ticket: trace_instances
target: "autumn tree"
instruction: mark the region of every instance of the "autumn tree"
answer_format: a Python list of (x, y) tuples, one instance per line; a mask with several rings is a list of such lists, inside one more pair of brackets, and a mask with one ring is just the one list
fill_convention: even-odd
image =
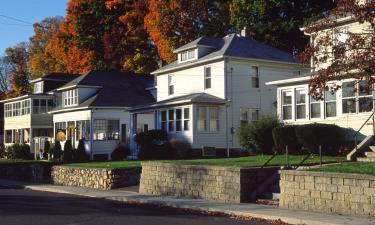
[(27, 43), (21, 43), (12, 48), (7, 48), (5, 51), (5, 55), (4, 60), (5, 58), (6, 63), (9, 63), (9, 72), (11, 87), (11, 91), (10, 96), (13, 97), (21, 96), (30, 92), (30, 85), (29, 83), (31, 74), (28, 65), (28, 59), (29, 55)]
[(257, 0), (232, 0), (230, 7), (230, 13), (231, 23), (239, 30), (247, 27), (250, 32), (250, 36), (256, 40), (286, 51), (293, 53), (303, 49), (309, 40), (299, 28), (311, 22), (324, 17), (328, 11), (334, 7), (334, 1), (322, 0), (285, 0), (281, 1)]
[(55, 57), (51, 51), (54, 47), (53, 39), (57, 32), (59, 31), (61, 22), (63, 21), (63, 17), (52, 17), (44, 19), (40, 22), (34, 24), (34, 35), (30, 38), (29, 43), (29, 64), (32, 75), (32, 78), (37, 78), (44, 74), (52, 72), (65, 72), (66, 68), (65, 64), (62, 60)]
[(213, 36), (223, 36), (229, 28), (228, 11), (228, 1), (189, 0), (149, 0), (147, 5), (148, 7), (148, 12), (144, 19), (145, 27), (149, 34), (152, 40), (156, 44), (160, 56), (162, 60), (168, 63), (174, 61), (176, 58), (173, 52), (174, 49), (195, 39), (202, 35)]
[(5, 57), (0, 57), (0, 99), (4, 99), (6, 98), (9, 91), (10, 72), (11, 67), (9, 63), (5, 60)]
[[(333, 10), (330, 16), (306, 27), (305, 32), (311, 35), (312, 42), (298, 57), (303, 64), (311, 64), (313, 71), (312, 78), (310, 82), (311, 93), (318, 97), (322, 97), (325, 90), (327, 90), (327, 82), (332, 81), (337, 81), (348, 78), (353, 78), (367, 81), (368, 87), (370, 87), (374, 84), (375, 64), (375, 1), (361, 1), (357, 4), (357, 0), (339, 0), (337, 8)], [(341, 87), (334, 82), (330, 90), (334, 91)], [(339, 20), (346, 20), (350, 23), (346, 27)], [(355, 24), (351, 27), (350, 24)]]

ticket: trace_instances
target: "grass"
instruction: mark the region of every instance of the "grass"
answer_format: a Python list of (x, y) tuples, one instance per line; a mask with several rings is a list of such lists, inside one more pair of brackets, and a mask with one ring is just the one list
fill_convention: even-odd
[(0, 165), (13, 164), (47, 164), (52, 162), (44, 161), (27, 160), (17, 159), (0, 159)]
[(331, 172), (340, 173), (347, 173), (362, 174), (366, 174), (375, 175), (375, 163), (367, 162), (345, 162), (347, 163), (343, 163), (337, 164), (324, 166), (320, 168), (317, 168), (309, 169), (309, 171)]
[[(234, 158), (207, 159), (185, 160), (163, 160), (159, 162), (178, 164), (183, 165), (211, 165), (220, 166), (243, 167), (258, 167), (263, 165), (271, 156), (267, 155), (256, 155), (258, 156), (253, 156)], [(278, 155), (272, 160), (268, 164), (268, 166), (281, 166), (285, 165), (285, 155)], [(289, 158), (289, 165), (296, 165), (300, 163), (305, 156), (290, 155)], [(324, 156), (322, 161), (326, 163), (329, 162), (341, 162), (346, 160), (345, 157), (338, 157)], [(318, 164), (320, 160), (318, 156), (312, 156), (303, 163), (305, 164)]]
[(139, 161), (111, 161), (109, 162), (96, 162), (80, 163), (64, 164), (64, 166), (72, 167), (87, 168), (108, 168), (112, 169), (127, 168), (141, 167), (141, 162)]

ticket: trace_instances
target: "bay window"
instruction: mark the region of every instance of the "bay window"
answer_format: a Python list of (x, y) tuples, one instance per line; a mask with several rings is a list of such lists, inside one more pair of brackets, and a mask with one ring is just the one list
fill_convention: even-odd
[(197, 128), (198, 132), (218, 132), (219, 130), (219, 109), (220, 108), (211, 106), (212, 107), (200, 106), (197, 109)]
[(198, 107), (198, 111), (197, 116), (198, 114), (197, 122), (197, 126), (198, 132), (203, 132), (207, 131), (207, 126), (206, 128), (207, 121), (206, 123), (207, 113), (207, 108), (205, 107)]
[(306, 96), (307, 94), (305, 89), (296, 89), (296, 118), (299, 119), (305, 119), (306, 117)]
[(184, 108), (184, 131), (187, 131), (191, 128), (189, 127), (190, 121), (190, 109), (188, 108)]
[(219, 111), (218, 107), (209, 107), (209, 121), (210, 127), (209, 131), (212, 132), (218, 132), (219, 130)]
[(311, 106), (310, 110), (311, 118), (321, 118), (321, 100), (318, 100), (316, 99), (312, 96), (310, 96), (310, 108)]
[(372, 88), (367, 85), (366, 81), (362, 81), (358, 82), (356, 81), (352, 81), (350, 82), (343, 82), (342, 85), (342, 112), (345, 113), (354, 113), (371, 112), (373, 109), (373, 97)]
[(174, 127), (174, 111), (175, 110), (171, 109), (169, 110), (168, 111), (168, 130), (169, 132), (173, 132), (175, 130)]
[(182, 129), (182, 109), (176, 109), (176, 131), (181, 131)]
[(288, 90), (289, 91), (282, 91), (282, 116), (283, 120), (291, 120), (292, 118), (292, 91)]

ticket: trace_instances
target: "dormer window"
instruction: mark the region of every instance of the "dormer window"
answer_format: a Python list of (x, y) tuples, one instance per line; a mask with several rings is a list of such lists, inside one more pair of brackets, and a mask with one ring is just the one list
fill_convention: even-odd
[(185, 61), (190, 60), (195, 58), (195, 50), (190, 50), (188, 51), (183, 52), (182, 51), (180, 60), (181, 62)]
[(36, 82), (38, 83), (34, 83), (34, 92), (35, 94), (42, 93), (43, 93), (43, 82)]
[(63, 100), (64, 106), (70, 106), (77, 105), (78, 103), (78, 91), (77, 89), (73, 89), (73, 90), (64, 91), (63, 94)]

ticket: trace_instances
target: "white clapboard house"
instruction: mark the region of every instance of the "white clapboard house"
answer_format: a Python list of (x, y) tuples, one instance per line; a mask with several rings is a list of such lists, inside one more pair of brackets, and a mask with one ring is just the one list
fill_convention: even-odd
[[(103, 160), (109, 159), (112, 152), (120, 143), (127, 145), (129, 140), (130, 118), (129, 110), (136, 105), (148, 104), (156, 101), (149, 88), (153, 86), (153, 77), (149, 75), (134, 74), (129, 72), (115, 72), (91, 71), (58, 88), (53, 92), (56, 97), (56, 107), (52, 109), (49, 113), (53, 118), (54, 138), (60, 132), (65, 133), (65, 139), (71, 140), (74, 147), (77, 147), (80, 140), (84, 141), (87, 154), (93, 159)], [(154, 123), (151, 115), (141, 115), (139, 121), (137, 132), (154, 128)], [(64, 145), (63, 139), (60, 144)]]
[[(255, 120), (261, 115), (276, 113), (276, 87), (265, 86), (265, 82), (273, 80), (291, 78), (299, 75), (301, 68), (292, 55), (256, 41), (247, 36), (245, 29), (241, 35), (233, 33), (221, 38), (214, 38), (202, 37), (174, 50), (177, 60), (160, 68), (152, 73), (155, 77), (155, 85), (157, 96), (157, 101), (153, 103), (135, 107), (131, 110), (133, 124), (137, 125), (138, 117), (142, 115), (152, 115), (157, 129), (161, 129), (167, 131), (170, 137), (182, 139), (188, 142), (194, 150), (204, 147), (213, 147), (221, 149), (234, 149), (240, 147), (236, 140), (235, 133), (240, 124)], [(132, 133), (136, 132), (138, 126), (134, 126)]]
[[(350, 79), (328, 82), (328, 86), (336, 84), (342, 87), (336, 92), (326, 91), (322, 100), (317, 100), (309, 95), (309, 87), (310, 73), (305, 76), (288, 79), (280, 79), (266, 83), (271, 87), (277, 87), (277, 112), (280, 118), (284, 123), (291, 124), (322, 123), (335, 124), (343, 128), (346, 140), (353, 143), (356, 139), (365, 141), (361, 144), (361, 148), (371, 143), (374, 135), (374, 122), (372, 118), (374, 110), (374, 93), (371, 89), (369, 90), (365, 81), (361, 81)], [(345, 43), (347, 39), (347, 31), (354, 33), (358, 32), (362, 33), (368, 28), (369, 24), (363, 24), (356, 22), (351, 15), (337, 20), (334, 27), (323, 28), (317, 31), (316, 35), (322, 35), (329, 30), (333, 32), (338, 44)], [(352, 159), (358, 149), (357, 147), (349, 156), (348, 158)], [(313, 68), (311, 73), (313, 73), (327, 65), (322, 65), (321, 68)], [(334, 57), (334, 52), (331, 56)]]

